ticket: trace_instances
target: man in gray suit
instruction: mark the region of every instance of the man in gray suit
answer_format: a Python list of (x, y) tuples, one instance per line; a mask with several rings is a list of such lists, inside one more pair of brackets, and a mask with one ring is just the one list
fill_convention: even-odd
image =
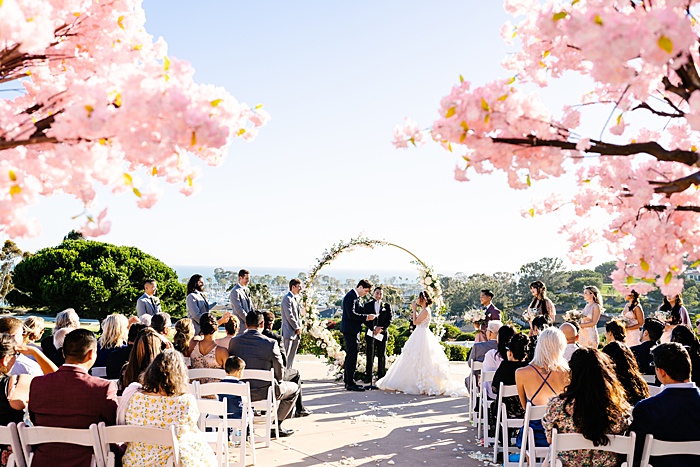
[(289, 286), (290, 290), (283, 298), (281, 304), (281, 312), (282, 320), (281, 333), (284, 340), (284, 345), (287, 358), (287, 368), (291, 368), (299, 346), (301, 330), (300, 307), (297, 296), (301, 291), (302, 287), (300, 279), (295, 278), (290, 281)]
[(230, 301), (233, 313), (237, 318), (240, 324), (237, 332), (237, 336), (242, 335), (246, 329), (246, 316), (253, 308), (248, 287), (247, 286), (250, 281), (250, 272), (245, 269), (241, 269), (238, 273), (238, 282), (232, 289), (230, 293)]
[(145, 293), (138, 299), (136, 306), (137, 314), (139, 318), (146, 314), (153, 316), (158, 313), (162, 312), (159, 298), (154, 295), (157, 289), (157, 281), (152, 278), (146, 278), (144, 281), (144, 289)]
[[(230, 355), (234, 355), (243, 359), (246, 363), (246, 369), (268, 370), (273, 368), (275, 377), (274, 390), (278, 404), (277, 415), (280, 423), (279, 436), (284, 437), (291, 435), (294, 430), (284, 430), (281, 426), (282, 421), (289, 417), (295, 405), (300, 389), (297, 384), (289, 381), (284, 381), (284, 369), (281, 351), (276, 340), (264, 336), (261, 332), (264, 321), (263, 314), (251, 310), (246, 316), (247, 331), (240, 336), (236, 336), (230, 340), (228, 350)], [(270, 384), (259, 380), (250, 380), (251, 400), (256, 401), (266, 399)]]

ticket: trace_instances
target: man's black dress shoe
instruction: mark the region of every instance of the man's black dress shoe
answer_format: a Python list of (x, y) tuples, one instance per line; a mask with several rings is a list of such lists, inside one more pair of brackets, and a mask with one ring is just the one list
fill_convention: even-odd
[(313, 412), (304, 408), (302, 410), (295, 413), (295, 417), (303, 417), (311, 415)]
[(346, 385), (345, 388), (348, 391), (354, 391), (361, 392), (365, 390), (364, 387), (357, 385)]
[[(291, 429), (286, 429), (280, 428), (279, 431), (278, 436), (284, 438), (282, 437), (287, 437), (292, 435), (295, 431)], [(271, 430), (271, 437), (276, 437), (276, 432), (273, 428), (273, 430)]]
[(363, 389), (367, 390), (378, 390), (379, 388), (375, 385), (370, 384)]

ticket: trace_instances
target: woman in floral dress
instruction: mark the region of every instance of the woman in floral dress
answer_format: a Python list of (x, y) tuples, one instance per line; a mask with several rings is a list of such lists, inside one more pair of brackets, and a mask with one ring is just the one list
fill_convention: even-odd
[[(555, 427), (559, 433), (580, 433), (596, 446), (608, 444), (607, 434), (622, 434), (627, 431), (630, 423), (631, 408), (626, 399), (624, 389), (617, 380), (612, 370), (613, 364), (609, 357), (596, 349), (582, 348), (574, 352), (569, 363), (571, 380), (563, 393), (549, 401), (543, 422), (547, 439), (551, 443), (552, 431)], [(564, 451), (558, 454), (563, 467), (614, 467), (618, 465), (616, 453), (593, 450)]]
[[(199, 415), (195, 398), (188, 391), (187, 369), (181, 354), (173, 349), (168, 349), (156, 357), (143, 374), (141, 387), (133, 383), (125, 392), (118, 411), (118, 421), (126, 424), (162, 428), (174, 426), (179, 446), (182, 467), (216, 467), (217, 463), (214, 453), (197, 426)], [(123, 467), (140, 466), (164, 466), (172, 453), (172, 449), (144, 442), (128, 443), (123, 459)]]

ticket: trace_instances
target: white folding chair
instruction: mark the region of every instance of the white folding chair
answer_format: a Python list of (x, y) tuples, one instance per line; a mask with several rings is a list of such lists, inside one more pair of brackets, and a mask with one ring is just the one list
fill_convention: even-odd
[(539, 447), (535, 446), (534, 431), (530, 428), (529, 423), (535, 420), (541, 420), (546, 411), (546, 405), (534, 406), (528, 402), (526, 408), (523, 424), (523, 432), (520, 457), (519, 463), (519, 467), (523, 467), (525, 458), (525, 454), (527, 451), (528, 463), (529, 467), (541, 466), (543, 462), (537, 462), (537, 459), (543, 459), (547, 457), (549, 450), (549, 446), (545, 447)]
[(271, 441), (271, 431), (274, 426), (275, 432), (275, 437), (279, 437), (279, 421), (277, 415), (277, 401), (275, 395), (274, 385), (275, 385), (274, 369), (266, 370), (255, 370), (245, 368), (241, 379), (246, 380), (256, 380), (270, 383), (266, 399), (258, 401), (252, 401), (253, 410), (266, 410), (265, 419), (265, 428), (266, 432), (264, 437), (259, 437), (259, 441), (265, 441), (265, 446), (269, 448)]
[(196, 398), (194, 399), (199, 399), (199, 381), (193, 381), (189, 383), (188, 388), (188, 392)]
[[(647, 434), (641, 460), (640, 467), (653, 467), (650, 463), (650, 457), (674, 455), (689, 455), (700, 456), (700, 441), (694, 441), (674, 442), (655, 440), (651, 434)], [(700, 464), (700, 458), (697, 465)]]
[[(250, 436), (251, 453), (253, 461), (253, 466), (256, 462), (255, 441), (253, 422), (253, 412), (250, 395), (249, 383), (239, 384), (234, 384), (226, 382), (220, 382), (218, 383), (209, 383), (199, 385), (199, 392), (200, 396), (214, 395), (237, 396), (241, 398), (242, 408), (241, 419), (228, 418), (228, 427), (239, 430), (240, 434), (237, 438), (240, 443), (239, 461), (237, 465), (246, 466), (246, 434), (249, 430)], [(217, 425), (220, 421), (218, 417), (208, 416), (205, 421), (205, 426)]]
[(0, 426), (0, 444), (11, 446), (12, 452), (7, 460), (7, 467), (25, 467), (26, 465), (23, 450), (19, 438), (17, 427), (16, 423), (11, 423), (6, 426)]
[(562, 467), (562, 462), (558, 457), (558, 453), (566, 451), (581, 450), (585, 449), (612, 452), (618, 454), (624, 454), (627, 462), (623, 462), (620, 467), (633, 467), (633, 462), (636, 436), (634, 432), (630, 432), (630, 436), (616, 435), (607, 435), (609, 441), (608, 445), (594, 446), (593, 442), (587, 439), (581, 433), (559, 433), (555, 427), (552, 431), (552, 442), (550, 446), (550, 466), (555, 467)]
[(487, 448), (493, 438), (488, 437), (488, 408), (494, 401), (493, 399), (489, 399), (486, 388), (488, 383), (490, 384), (493, 380), (496, 371), (484, 371), (482, 370), (480, 390), (480, 395), (479, 418), (480, 422), (477, 428), (477, 439), (481, 438), (482, 429), (484, 434), (483, 438), (484, 442), (483, 446)]
[(220, 368), (195, 368), (188, 370), (188, 376), (190, 381), (195, 379), (206, 378), (213, 378), (219, 380), (223, 379), (227, 376), (225, 370)]
[(107, 374), (107, 370), (106, 367), (92, 367), (90, 371), (91, 375), (96, 377), (105, 378), (106, 378)]
[(656, 381), (656, 376), (654, 375), (649, 375), (645, 374), (643, 375), (642, 375), (644, 380), (650, 385), (653, 385)]
[[(516, 443), (516, 438), (511, 439), (509, 429), (523, 428), (524, 418), (509, 418), (506, 408), (505, 403), (502, 403), (500, 409), (500, 421), (499, 425), (502, 432), (503, 445), (502, 449), (503, 453), (503, 467), (522, 467), (519, 461), (510, 461), (509, 455), (514, 454), (518, 454), (523, 459), (525, 451), (521, 448), (517, 448)], [(509, 395), (517, 395), (517, 386), (514, 391), (510, 389), (515, 386), (504, 386), (503, 398)]]
[(478, 380), (483, 366), (483, 362), (472, 361), (470, 365), (469, 388), (469, 419), (471, 424), (474, 425), (479, 422), (478, 417), (479, 410), (476, 406), (477, 395), (479, 387)]
[(655, 396), (662, 392), (664, 388), (663, 386), (656, 386), (650, 385), (648, 386), (650, 397), (651, 397)]
[(161, 428), (145, 426), (125, 425), (105, 426), (104, 422), (99, 422), (98, 427), (99, 441), (106, 464), (106, 467), (115, 467), (116, 461), (114, 453), (110, 449), (110, 444), (138, 442), (144, 442), (150, 445), (158, 445), (165, 449), (169, 449), (171, 452), (166, 464), (167, 467), (180, 467), (180, 458), (178, 442), (175, 432), (175, 427)]
[[(497, 404), (497, 411), (496, 422), (494, 431), (495, 435), (494, 441), (493, 462), (497, 463), (497, 456), (499, 449), (499, 437), (498, 435), (501, 424), (502, 411), (503, 412), (507, 411), (502, 398), (507, 397), (517, 396), (517, 386), (513, 385), (504, 385), (502, 381), (499, 386), (498, 397), (496, 402)], [(506, 448), (508, 445), (508, 440), (507, 436), (503, 436), (503, 443)], [(504, 451), (504, 457), (508, 454), (504, 449), (500, 449)]]
[[(228, 427), (227, 408), (226, 401), (222, 401), (207, 399), (197, 399), (197, 403), (200, 414), (199, 427), (210, 446), (212, 446), (216, 454), (218, 467), (227, 467), (229, 458)], [(207, 426), (216, 430), (210, 433), (206, 431)], [(208, 425), (207, 420), (213, 420)]]
[(102, 455), (102, 449), (99, 442), (99, 436), (96, 424), (92, 424), (88, 429), (75, 429), (52, 427), (27, 427), (23, 422), (18, 425), (19, 437), (23, 453), (28, 467), (32, 466), (35, 446), (48, 443), (59, 443), (79, 445), (93, 448), (93, 453), (91, 463), (91, 467), (105, 467), (105, 463)]

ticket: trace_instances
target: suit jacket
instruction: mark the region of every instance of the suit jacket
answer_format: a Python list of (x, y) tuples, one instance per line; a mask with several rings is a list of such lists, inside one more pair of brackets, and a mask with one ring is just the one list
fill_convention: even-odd
[(486, 323), (482, 324), (480, 330), (484, 333), (487, 329), (488, 322), (492, 320), (500, 320), (501, 311), (491, 302), (485, 311), (486, 313)]
[(343, 310), (341, 325), (341, 332), (348, 334), (356, 334), (360, 332), (362, 327), (362, 323), (367, 321), (367, 318), (359, 302), (360, 299), (355, 289), (351, 289), (344, 297), (342, 306)]
[(201, 292), (197, 291), (187, 295), (186, 306), (188, 318), (192, 319), (195, 330), (195, 335), (199, 335), (200, 331), (199, 321), (202, 314), (209, 312), (209, 304), (208, 302)]
[(641, 372), (646, 375), (655, 375), (655, 370), (651, 363), (653, 362), (653, 358), (651, 354), (651, 348), (655, 346), (657, 342), (650, 341), (646, 341), (630, 348), (634, 355), (638, 364), (638, 366)]
[[(667, 388), (657, 395), (641, 401), (636, 404), (633, 411), (633, 421), (629, 430), (636, 432), (635, 466), (639, 465), (646, 435), (651, 434), (657, 439), (664, 441), (689, 441), (700, 440), (700, 390), (696, 388)], [(689, 467), (698, 465), (698, 457), (686, 455), (674, 455), (659, 457), (651, 457), (651, 462), (654, 467)]]
[[(267, 370), (273, 368), (276, 382), (275, 387), (275, 393), (278, 397), (280, 393), (279, 383), (284, 379), (284, 366), (281, 353), (280, 348), (276, 340), (265, 337), (258, 329), (251, 329), (242, 334), (231, 339), (229, 345), (229, 354), (237, 356), (243, 359), (246, 363), (246, 368), (250, 369)], [(270, 385), (269, 383), (256, 380), (250, 380), (251, 396), (251, 400), (264, 400), (267, 396), (267, 391)]]
[(244, 287), (237, 283), (232, 289), (230, 293), (230, 302), (232, 307), (232, 311), (239, 321), (239, 327), (237, 332), (237, 336), (242, 335), (246, 330), (246, 316), (253, 308), (249, 293)]
[(281, 304), (282, 325), (281, 330), (282, 338), (290, 339), (296, 335), (296, 330), (301, 329), (300, 306), (296, 298), (290, 290), (283, 298)]
[(498, 344), (496, 340), (487, 340), (489, 341), (475, 343), (472, 348), (469, 355), (468, 362), (474, 361), (479, 362), (483, 362), (486, 354), (489, 350), (496, 349)]
[(144, 314), (148, 314), (152, 316), (158, 313), (162, 312), (159, 298), (155, 296), (148, 296), (145, 292), (137, 301), (136, 307), (137, 315), (140, 317), (144, 315)]
[[(114, 425), (116, 421), (117, 400), (116, 395), (116, 386), (107, 380), (91, 376), (81, 367), (63, 365), (56, 372), (33, 378), (30, 388), (31, 396), (28, 407), (31, 420), (37, 426), (42, 426), (86, 429), (93, 423), (105, 422), (106, 425)], [(50, 443), (38, 446), (36, 450), (33, 463), (37, 465), (72, 466), (78, 467), (89, 466), (93, 450), (89, 447)]]
[(266, 329), (261, 332), (263, 336), (267, 337), (276, 341), (280, 349), (281, 355), (282, 355), (283, 365), (286, 371), (287, 358), (286, 351), (283, 344), (283, 339), (281, 335), (269, 329)]
[[(386, 336), (388, 327), (391, 323), (393, 317), (390, 304), (382, 301), (380, 305), (380, 310), (377, 317), (374, 320), (366, 322), (367, 328), (373, 330), (376, 326), (384, 328), (382, 333)], [(363, 315), (377, 314), (375, 309), (376, 300), (372, 299), (363, 306)]]

